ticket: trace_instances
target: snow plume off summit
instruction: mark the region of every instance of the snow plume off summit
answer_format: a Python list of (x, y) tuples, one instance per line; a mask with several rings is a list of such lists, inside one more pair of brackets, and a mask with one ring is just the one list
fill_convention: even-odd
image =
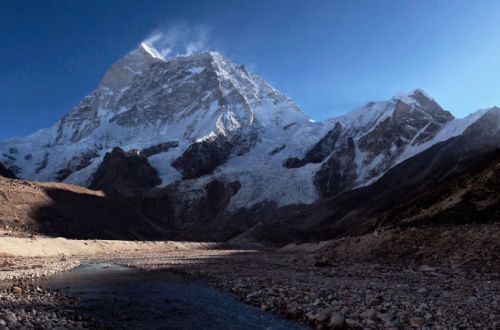
[(143, 42), (157, 49), (160, 54), (165, 58), (173, 56), (189, 56), (207, 50), (209, 35), (209, 28), (205, 26), (192, 26), (185, 24), (180, 24), (165, 28), (161, 28), (156, 30), (147, 37)]

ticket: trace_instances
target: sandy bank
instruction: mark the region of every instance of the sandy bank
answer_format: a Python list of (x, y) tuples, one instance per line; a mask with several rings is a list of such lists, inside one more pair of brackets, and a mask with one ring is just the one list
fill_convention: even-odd
[(29, 238), (7, 237), (0, 237), (0, 255), (6, 255), (22, 257), (45, 257), (58, 256), (63, 254), (69, 256), (94, 256), (111, 253), (147, 253), (151, 252), (158, 253), (179, 250), (213, 249), (218, 248), (221, 244), (213, 243), (205, 243), (183, 242), (161, 241), (156, 242), (107, 240), (73, 240), (62, 238), (51, 238), (41, 237)]

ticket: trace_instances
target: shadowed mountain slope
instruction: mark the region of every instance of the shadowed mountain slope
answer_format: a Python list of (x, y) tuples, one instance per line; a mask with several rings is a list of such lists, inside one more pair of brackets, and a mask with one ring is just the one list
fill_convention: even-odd
[(13, 172), (9, 169), (2, 163), (0, 161), (0, 176), (7, 178), (15, 179), (17, 178)]
[(140, 213), (125, 203), (107, 198), (102, 192), (98, 192), (72, 185), (60, 183), (35, 183), (17, 180), (12, 180), (0, 177), (0, 227), (4, 232), (19, 233), (37, 233), (49, 236), (61, 236), (71, 238), (113, 239), (160, 239), (164, 236), (162, 228), (156, 226)]
[[(302, 220), (302, 225), (313, 227), (320, 237), (331, 237), (368, 231), (383, 225), (423, 224), (444, 221), (455, 223), (482, 221), (496, 221), (500, 218), (497, 212), (497, 196), (500, 192), (495, 184), (495, 169), (498, 164), (497, 154), (500, 147), (500, 109), (492, 108), (482, 118), (472, 125), (461, 135), (436, 145), (409, 159), (388, 171), (381, 179), (369, 186), (344, 193), (334, 198), (325, 201), (306, 218)], [(483, 199), (484, 209), (477, 203), (473, 203), (474, 198)], [(488, 188), (484, 188), (480, 182), (486, 183)], [(485, 175), (491, 181), (484, 182)]]

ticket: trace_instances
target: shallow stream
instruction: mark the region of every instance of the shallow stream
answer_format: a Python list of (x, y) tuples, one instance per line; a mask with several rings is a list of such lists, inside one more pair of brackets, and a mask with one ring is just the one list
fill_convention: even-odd
[(272, 314), (261, 312), (259, 308), (244, 304), (234, 295), (216, 290), (201, 281), (191, 279), (185, 276), (169, 272), (148, 272), (111, 263), (87, 263), (69, 272), (54, 275), (47, 279), (36, 281), (42, 287), (57, 289), (62, 293), (79, 299), (83, 314), (92, 317), (107, 326), (124, 329), (267, 329), (306, 329), (306, 327), (294, 322), (286, 320)]

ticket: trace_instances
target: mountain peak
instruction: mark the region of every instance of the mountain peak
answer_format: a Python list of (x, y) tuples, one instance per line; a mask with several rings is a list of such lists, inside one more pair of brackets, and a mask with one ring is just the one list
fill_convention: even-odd
[(415, 90), (399, 92), (387, 101), (369, 102), (363, 106), (353, 110), (340, 118), (344, 125), (349, 125), (353, 127), (372, 127), (383, 121), (387, 118), (392, 116), (402, 104), (397, 103), (401, 102), (413, 109), (417, 109), (423, 112), (441, 122), (446, 122), (454, 118), (452, 115), (440, 107), (438, 103), (422, 89), (413, 89)]
[(157, 50), (148, 44), (143, 42), (135, 49), (113, 64), (101, 80), (100, 86), (108, 88), (114, 91), (118, 90), (131, 82), (134, 76), (142, 73), (152, 64), (161, 61), (166, 61)]
[(157, 49), (145, 42), (142, 42), (136, 50), (146, 55), (150, 56), (155, 59), (159, 59), (160, 60), (165, 61), (165, 59)]
[(195, 53), (188, 55), (179, 55), (172, 59), (173, 60), (179, 60), (183, 61), (192, 62), (190, 61), (197, 62), (202, 61), (206, 62), (219, 63), (232, 63), (231, 61), (227, 59), (218, 52), (214, 51), (204, 51), (202, 52)]
[(409, 105), (418, 103), (422, 103), (422, 100), (430, 101), (434, 101), (434, 98), (433, 98), (423, 90), (418, 88), (410, 91), (402, 91), (398, 93), (392, 97), (392, 100), (398, 100)]

